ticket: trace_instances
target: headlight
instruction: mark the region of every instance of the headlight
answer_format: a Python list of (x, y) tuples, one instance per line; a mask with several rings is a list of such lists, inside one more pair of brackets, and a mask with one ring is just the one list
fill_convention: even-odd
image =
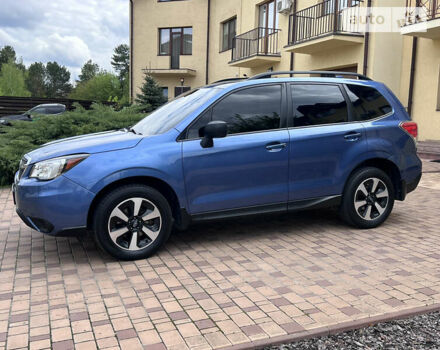
[(55, 158), (36, 163), (33, 166), (30, 173), (30, 178), (36, 178), (40, 180), (51, 180), (71, 169), (89, 156), (88, 154), (79, 154), (63, 157)]

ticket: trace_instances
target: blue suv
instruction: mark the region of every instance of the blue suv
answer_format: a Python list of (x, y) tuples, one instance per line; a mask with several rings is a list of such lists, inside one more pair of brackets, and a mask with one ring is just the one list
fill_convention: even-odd
[[(407, 194), (416, 188), (421, 177), (421, 162), (416, 153), (417, 124), (412, 122), (401, 103), (385, 85), (358, 74), (337, 72), (292, 72), (266, 72), (249, 79), (223, 81), (194, 90), (171, 101), (128, 129), (75, 137), (49, 143), (23, 156), (13, 187), (17, 211), (22, 220), (33, 229), (51, 235), (67, 235), (83, 229), (93, 232), (98, 245), (112, 255), (121, 259), (138, 259), (150, 256), (167, 240), (173, 227), (186, 228), (191, 221), (219, 219), (243, 215), (290, 211), (321, 207), (337, 207), (345, 222), (360, 228), (373, 228), (383, 223), (389, 215), (396, 200), (404, 200)], [(307, 73), (317, 77), (278, 77), (284, 74), (298, 75)]]

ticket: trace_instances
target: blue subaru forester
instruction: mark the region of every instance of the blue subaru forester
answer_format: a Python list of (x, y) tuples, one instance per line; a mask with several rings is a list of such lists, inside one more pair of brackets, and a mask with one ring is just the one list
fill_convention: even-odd
[[(186, 228), (191, 221), (216, 219), (243, 215), (289, 211), (320, 207), (338, 207), (343, 220), (359, 228), (374, 228), (386, 221), (396, 200), (404, 200), (407, 194), (416, 188), (421, 177), (421, 162), (416, 153), (417, 124), (411, 122), (403, 106), (385, 85), (358, 74), (331, 72), (268, 72), (248, 79), (223, 81), (194, 90), (169, 102), (129, 129), (75, 137), (49, 143), (23, 157), (13, 187), (18, 214), (27, 225), (40, 232), (52, 235), (67, 235), (85, 230), (92, 231), (99, 246), (119, 259), (138, 259), (150, 256), (167, 240), (173, 227)], [(298, 75), (312, 73), (315, 77), (278, 77), (285, 74)]]

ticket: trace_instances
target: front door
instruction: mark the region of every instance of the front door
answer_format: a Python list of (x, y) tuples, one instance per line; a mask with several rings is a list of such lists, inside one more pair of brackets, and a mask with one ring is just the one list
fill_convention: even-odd
[(345, 98), (343, 87), (335, 84), (321, 84), (299, 83), (290, 85), (290, 95), (292, 99), (292, 111), (293, 127), (289, 128), (290, 138), (290, 164), (289, 187), (289, 201), (294, 201), (338, 195), (342, 193), (348, 171), (358, 162), (357, 157), (366, 151), (368, 147), (363, 123), (350, 120), (349, 106)]
[[(289, 135), (286, 127), (282, 104), (283, 84), (273, 84), (247, 88), (232, 92), (197, 119), (188, 130), (187, 140), (183, 141), (183, 167), (189, 212), (193, 214), (259, 206), (273, 205), (282, 207), (287, 205), (288, 187), (288, 147)], [(198, 130), (212, 120), (222, 120), (228, 123), (228, 136), (221, 139), (214, 139), (214, 146), (210, 148), (201, 148)]]

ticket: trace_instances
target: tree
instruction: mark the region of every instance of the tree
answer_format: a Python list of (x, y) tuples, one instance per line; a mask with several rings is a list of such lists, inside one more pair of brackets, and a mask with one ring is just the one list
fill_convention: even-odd
[(60, 66), (57, 62), (48, 62), (46, 66), (46, 93), (47, 97), (64, 97), (72, 90), (72, 86), (69, 81), (70, 81), (70, 73), (65, 66)]
[(137, 95), (136, 101), (142, 108), (142, 112), (150, 112), (156, 109), (168, 101), (163, 94), (163, 90), (162, 89), (148, 72), (145, 72), (144, 82), (141, 88), (141, 93)]
[(15, 63), (16, 61), (16, 53), (13, 47), (8, 45), (6, 46), (4, 46), (0, 51), (0, 70), (2, 69), (2, 65), (4, 64), (11, 63)]
[(122, 92), (122, 96), (120, 100), (119, 101), (119, 105), (122, 106), (129, 106), (130, 104), (129, 86), (129, 82), (128, 71), (121, 83)]
[(81, 70), (81, 74), (79, 76), (79, 80), (81, 83), (86, 82), (93, 78), (98, 74), (99, 70), (99, 65), (95, 63), (92, 62), (92, 60), (88, 60), (84, 65)]
[(5, 97), (6, 96), (29, 97), (31, 94), (26, 88), (24, 72), (17, 67), (14, 63), (2, 63), (2, 69), (0, 73), (0, 89)]
[(26, 84), (27, 88), (30, 92), (33, 97), (45, 97), (46, 87), (45, 81), (46, 77), (46, 69), (43, 63), (39, 62), (35, 62), (29, 66), (26, 79)]
[(68, 97), (75, 99), (90, 100), (100, 102), (115, 101), (119, 101), (122, 96), (122, 91), (118, 77), (114, 74), (105, 72), (100, 72), (96, 76), (85, 82), (79, 83)]
[(122, 81), (129, 71), (129, 65), (130, 61), (129, 52), (129, 46), (125, 44), (121, 44), (114, 49), (114, 53), (112, 57), (111, 64), (115, 70), (118, 74), (120, 81)]

